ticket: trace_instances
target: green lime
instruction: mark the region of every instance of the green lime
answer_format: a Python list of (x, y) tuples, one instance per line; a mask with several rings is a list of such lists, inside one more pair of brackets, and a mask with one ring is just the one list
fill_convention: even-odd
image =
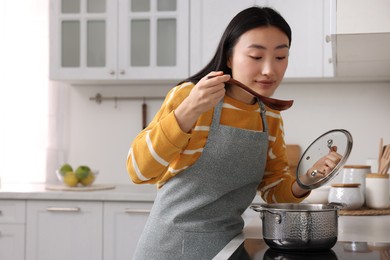
[(95, 178), (94, 174), (91, 172), (90, 172), (87, 177), (86, 177), (80, 181), (82, 185), (87, 186), (89, 186), (94, 182)]
[(82, 180), (88, 176), (91, 170), (88, 166), (79, 166), (76, 170), (75, 172), (78, 179), (81, 180)]
[(61, 166), (59, 170), (60, 174), (63, 176), (68, 172), (73, 172), (73, 168), (68, 164), (65, 164)]

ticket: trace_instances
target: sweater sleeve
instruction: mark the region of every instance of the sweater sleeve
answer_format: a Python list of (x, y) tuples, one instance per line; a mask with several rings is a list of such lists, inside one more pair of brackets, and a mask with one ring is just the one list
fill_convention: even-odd
[(148, 126), (137, 135), (132, 144), (127, 157), (127, 170), (131, 178), (134, 183), (156, 183), (166, 171), (171, 161), (177, 157), (187, 145), (191, 135), (182, 131), (173, 112), (189, 93), (188, 82), (187, 85), (176, 86), (169, 92), (160, 109)]
[(299, 203), (309, 195), (309, 193), (303, 197), (295, 197), (292, 192), (292, 186), (296, 179), (296, 178), (289, 173), (289, 168), (284, 137), (283, 122), (279, 112), (269, 112), (267, 111), (268, 116), (271, 113), (275, 116), (277, 115), (278, 120), (267, 120), (269, 125), (270, 133), (266, 168), (263, 179), (258, 189), (263, 200), (269, 203)]

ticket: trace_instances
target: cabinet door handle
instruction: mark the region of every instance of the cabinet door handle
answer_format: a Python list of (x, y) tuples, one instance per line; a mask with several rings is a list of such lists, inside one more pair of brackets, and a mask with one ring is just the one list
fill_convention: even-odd
[(144, 209), (125, 209), (125, 213), (150, 213), (151, 211), (152, 210)]
[(80, 210), (80, 208), (78, 207), (47, 207), (47, 209), (45, 210), (52, 212), (79, 212)]

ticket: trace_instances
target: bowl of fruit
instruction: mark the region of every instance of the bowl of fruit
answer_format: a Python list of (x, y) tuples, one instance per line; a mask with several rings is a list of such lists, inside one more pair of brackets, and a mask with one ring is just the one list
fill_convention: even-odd
[(70, 164), (66, 163), (67, 164), (63, 164), (60, 168), (56, 170), (56, 175), (59, 181), (66, 185), (67, 186), (71, 187), (84, 186), (91, 186), (94, 182), (97, 176), (98, 172), (99, 171), (93, 170), (91, 170), (90, 167), (83, 165), (78, 166), (77, 168), (73, 168)]

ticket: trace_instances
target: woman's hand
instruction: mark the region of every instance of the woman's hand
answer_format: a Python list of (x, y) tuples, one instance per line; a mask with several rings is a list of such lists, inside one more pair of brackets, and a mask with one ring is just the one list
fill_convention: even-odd
[(325, 156), (321, 158), (314, 164), (312, 168), (310, 168), (306, 174), (306, 177), (310, 179), (312, 183), (328, 175), (336, 166), (340, 161), (343, 157), (341, 155), (337, 153), (337, 147), (333, 145), (330, 149), (329, 153)]
[[(224, 75), (222, 71), (212, 72), (203, 78), (194, 86), (189, 95), (177, 108), (174, 112), (179, 125), (184, 132), (189, 132), (200, 115), (205, 112), (211, 109), (224, 97), (225, 93), (225, 82), (230, 79), (230, 75)], [(207, 77), (214, 76), (211, 78)]]
[[(342, 155), (337, 153), (337, 147), (333, 145), (330, 149), (329, 153), (325, 156), (321, 158), (309, 169), (305, 175), (300, 176), (300, 181), (304, 184), (309, 185), (315, 183), (329, 174), (337, 165), (342, 159)], [(308, 193), (308, 190), (301, 188), (295, 181), (292, 188), (293, 193), (297, 197), (301, 197)]]

